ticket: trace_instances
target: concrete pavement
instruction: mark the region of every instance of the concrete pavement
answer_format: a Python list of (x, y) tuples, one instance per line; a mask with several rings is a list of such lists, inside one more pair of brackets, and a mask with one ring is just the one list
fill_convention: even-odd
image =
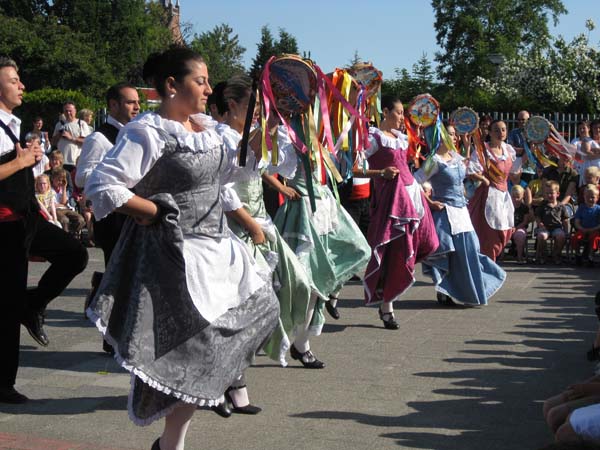
[[(323, 335), (311, 341), (314, 353), (328, 365), (324, 370), (305, 370), (294, 361), (285, 369), (261, 355), (247, 374), (252, 402), (265, 409), (257, 416), (235, 415), (226, 420), (209, 411), (198, 411), (188, 433), (188, 449), (232, 450), (295, 449), (325, 450), (382, 449), (537, 449), (553, 439), (542, 420), (541, 402), (574, 381), (588, 377), (594, 368), (584, 358), (598, 327), (593, 306), (593, 294), (600, 289), (599, 270), (551, 266), (515, 266), (507, 263), (508, 281), (487, 307), (474, 309), (439, 307), (431, 283), (420, 275), (416, 284), (397, 306), (398, 331), (384, 330), (375, 309), (363, 307), (361, 285), (351, 283), (342, 290), (339, 322), (328, 319)], [(162, 421), (147, 427), (136, 427), (128, 420), (126, 411), (129, 377), (112, 359), (101, 352), (100, 333), (82, 317), (82, 306), (93, 270), (102, 269), (101, 252), (90, 248), (90, 265), (49, 308), (46, 326), (51, 342), (48, 348), (40, 348), (23, 330), (22, 355), (17, 388), (34, 400), (24, 406), (0, 405), (0, 449), (89, 450), (148, 449), (162, 430)], [(31, 267), (30, 283), (36, 282), (45, 265), (35, 262)]]

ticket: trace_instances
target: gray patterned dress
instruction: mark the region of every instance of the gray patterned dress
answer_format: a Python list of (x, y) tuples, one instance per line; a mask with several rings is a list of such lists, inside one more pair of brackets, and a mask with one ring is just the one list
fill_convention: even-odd
[[(139, 136), (160, 136), (160, 153), (134, 186), (137, 195), (152, 200), (161, 207), (160, 220), (151, 226), (141, 226), (128, 219), (108, 266), (101, 285), (87, 312), (116, 352), (115, 357), (121, 365), (132, 373), (132, 386), (128, 407), (130, 417), (136, 424), (146, 425), (169, 413), (179, 401), (211, 406), (222, 400), (223, 393), (251, 362), (255, 352), (269, 336), (277, 324), (279, 311), (277, 300), (269, 282), (254, 283), (251, 293), (243, 289), (244, 278), (240, 276), (233, 288), (242, 293), (238, 302), (216, 317), (203, 313), (203, 303), (210, 302), (210, 293), (233, 286), (217, 285), (191, 288), (191, 274), (205, 270), (198, 261), (186, 255), (186, 242), (192, 241), (196, 256), (206, 242), (206, 252), (214, 255), (214, 248), (231, 248), (228, 258), (214, 258), (214, 271), (237, 273), (232, 264), (241, 264), (244, 272), (256, 270), (251, 258), (239, 253), (244, 244), (234, 242), (223, 215), (219, 198), (219, 176), (224, 167), (224, 152), (222, 146), (190, 149), (203, 140), (182, 138), (185, 132), (175, 127), (180, 136), (171, 133), (173, 122), (166, 129), (159, 127), (166, 121), (155, 115), (143, 117), (123, 132), (117, 145), (91, 176), (86, 186), (95, 205), (104, 203), (99, 209), (106, 208), (106, 196), (116, 197), (105, 182), (127, 166), (128, 146), (141, 146)], [(113, 202), (114, 207), (127, 201), (123, 198)]]

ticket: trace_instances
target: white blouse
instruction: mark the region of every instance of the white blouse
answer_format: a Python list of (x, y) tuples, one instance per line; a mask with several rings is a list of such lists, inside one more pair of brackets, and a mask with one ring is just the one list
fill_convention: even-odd
[[(188, 132), (181, 123), (162, 118), (157, 113), (146, 113), (139, 116), (120, 131), (116, 144), (89, 176), (85, 188), (88, 198), (92, 200), (97, 218), (100, 219), (127, 202), (134, 194), (130, 191), (152, 168), (163, 153), (166, 140), (157, 130), (162, 129), (177, 139), (181, 146), (192, 152), (221, 151), (223, 141), (212, 127), (200, 132)], [(248, 252), (245, 244), (229, 231), (229, 238), (215, 238), (193, 234), (184, 235), (183, 250), (188, 291), (198, 311), (209, 322), (215, 320), (229, 309), (239, 305), (265, 284), (265, 280), (258, 275), (256, 262)], [(203, 117), (192, 117), (197, 124)], [(202, 126), (210, 126), (211, 122), (202, 121)]]
[(368, 149), (365, 150), (365, 155), (367, 159), (380, 149), (378, 140), (375, 137), (376, 134), (381, 142), (382, 146), (387, 147), (393, 150), (406, 150), (408, 147), (408, 136), (397, 130), (390, 130), (396, 137), (394, 138), (387, 135), (379, 129), (374, 127), (369, 127), (369, 141), (370, 145)]

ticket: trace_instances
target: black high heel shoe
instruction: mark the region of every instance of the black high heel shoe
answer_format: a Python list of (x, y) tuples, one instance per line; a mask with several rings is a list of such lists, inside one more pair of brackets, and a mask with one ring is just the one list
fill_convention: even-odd
[(211, 407), (212, 412), (213, 411), (220, 416), (224, 418), (228, 418), (232, 415), (232, 411), (229, 406), (227, 396), (224, 402), (217, 405)]
[(307, 352), (302, 353), (298, 351), (293, 344), (290, 349), (290, 356), (295, 360), (300, 361), (305, 368), (314, 369), (321, 369), (325, 367), (325, 363), (317, 359), (309, 349)]
[(447, 306), (456, 306), (456, 304), (452, 299), (451, 297), (445, 294), (438, 292), (437, 291), (436, 296), (437, 300), (440, 305)]
[(331, 302), (333, 300), (339, 300), (338, 298), (333, 296), (329, 296), (330, 301), (325, 302), (325, 307), (330, 316), (335, 320), (337, 320), (340, 318), (340, 314), (337, 307), (337, 302), (335, 307)]
[(151, 450), (161, 450), (160, 444), (159, 441), (160, 441), (160, 437), (156, 439), (156, 440), (153, 444), (151, 448)]
[(261, 412), (263, 410), (260, 407), (250, 404), (240, 407), (236, 406), (231, 397), (230, 391), (237, 388), (231, 388), (231, 387), (226, 390), (225, 394), (226, 403), (229, 403), (231, 406), (231, 412), (241, 414), (251, 415), (255, 415)]
[(378, 309), (380, 320), (382, 320), (385, 329), (394, 330), (395, 330), (399, 329), (399, 325), (395, 319), (393, 314), (392, 312), (388, 313), (384, 313), (379, 309)]

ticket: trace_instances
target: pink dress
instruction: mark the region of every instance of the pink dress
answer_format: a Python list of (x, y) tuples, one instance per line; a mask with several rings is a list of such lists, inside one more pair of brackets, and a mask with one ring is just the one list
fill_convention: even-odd
[(397, 168), (400, 172), (394, 179), (388, 180), (381, 177), (375, 178), (371, 201), (371, 216), (367, 239), (372, 249), (372, 254), (366, 272), (364, 281), (366, 304), (394, 301), (415, 282), (414, 273), (416, 263), (420, 261), (436, 250), (439, 244), (431, 213), (421, 190), (407, 166), (407, 150), (408, 142), (406, 136), (398, 132), (396, 138), (387, 136), (377, 128), (369, 129), (371, 146), (366, 152), (370, 169), (379, 170), (392, 166)]
[(474, 195), (469, 202), (468, 208), (474, 228), (479, 239), (481, 253), (496, 261), (498, 256), (511, 239), (514, 222), (514, 209), (507, 185), (508, 176), (511, 170), (515, 156), (515, 152), (511, 145), (502, 143), (503, 154), (495, 157), (488, 150), (488, 156), (492, 159), (491, 163), (496, 165), (503, 175), (501, 179), (496, 181), (491, 180), (487, 171), (477, 156), (476, 152), (472, 152), (470, 172), (480, 172), (490, 180), (489, 187), (483, 183), (477, 188)]

